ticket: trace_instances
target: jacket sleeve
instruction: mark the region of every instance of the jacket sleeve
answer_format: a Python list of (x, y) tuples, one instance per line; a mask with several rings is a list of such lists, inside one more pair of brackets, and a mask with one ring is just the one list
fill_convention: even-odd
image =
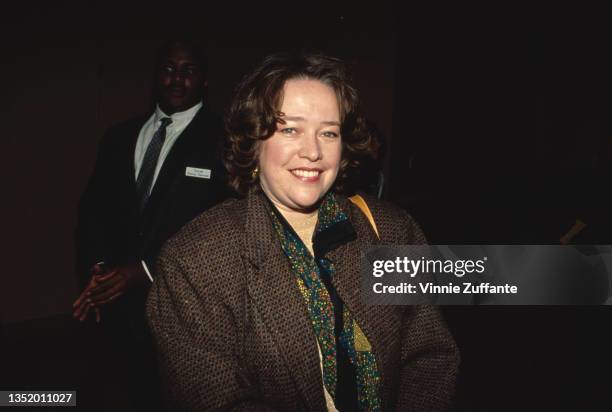
[(76, 252), (76, 267), (80, 282), (85, 285), (89, 279), (89, 269), (96, 263), (108, 260), (108, 240), (106, 210), (106, 201), (111, 198), (111, 168), (113, 164), (109, 142), (111, 133), (107, 132), (99, 144), (94, 169), (78, 205), (78, 214), (75, 234)]
[(164, 247), (157, 261), (157, 278), (150, 291), (147, 303), (147, 317), (155, 342), (168, 409), (173, 411), (220, 410), (263, 411), (272, 410), (261, 402), (256, 386), (249, 377), (237, 353), (236, 345), (239, 340), (237, 322), (241, 322), (230, 304), (236, 300), (224, 295), (228, 288), (213, 280), (214, 276), (207, 276), (206, 264), (198, 263), (197, 271), (175, 255), (179, 248), (171, 247), (171, 240)]
[[(421, 305), (413, 307), (407, 307), (404, 313), (402, 327), (402, 340), (400, 382), (400, 389), (396, 406), (397, 411), (446, 411), (451, 409), (451, 402), (455, 392), (455, 385), (460, 359), (459, 352), (454, 340), (443, 318), (439, 307), (431, 305)], [(401, 242), (405, 244), (426, 244), (426, 239), (423, 233), (416, 223), (407, 213), (403, 212), (403, 233), (405, 237)]]
[(454, 393), (456, 377), (460, 360), (459, 353), (452, 337), (442, 317), (438, 307), (430, 305), (423, 305), (413, 308), (416, 310), (406, 310), (402, 330), (401, 368), (400, 375), (400, 389), (396, 407), (397, 411), (449, 411)]

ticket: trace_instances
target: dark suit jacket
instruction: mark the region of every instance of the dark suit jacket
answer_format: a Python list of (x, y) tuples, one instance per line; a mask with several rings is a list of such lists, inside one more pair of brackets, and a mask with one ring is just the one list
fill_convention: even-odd
[[(273, 230), (262, 193), (252, 191), (245, 200), (229, 200), (209, 210), (187, 225), (165, 244), (158, 260), (158, 278), (150, 290), (147, 305), (147, 317), (158, 350), (163, 379), (170, 410), (223, 410), (235, 408), (239, 410), (324, 410), (325, 402), (316, 340), (308, 313), (287, 259)], [(347, 199), (339, 196), (340, 206), (346, 211), (358, 237), (330, 252), (328, 258), (335, 263), (334, 284), (341, 298), (351, 311), (371, 343), (381, 374), (383, 410), (441, 411), (449, 408), (459, 360), (457, 348), (436, 306), (364, 306), (360, 296), (360, 254), (369, 244), (400, 244), (423, 243), (425, 239), (414, 221), (403, 210), (371, 198), (366, 198), (381, 235), (379, 242), (366, 217)]]
[[(123, 264), (144, 259), (151, 270), (162, 243), (179, 230), (183, 225), (208, 208), (223, 200), (226, 195), (224, 170), (221, 164), (218, 147), (223, 135), (222, 123), (204, 107), (196, 115), (175, 142), (160, 171), (147, 204), (141, 213), (139, 209), (136, 193), (134, 161), (134, 151), (140, 130), (149, 116), (130, 120), (111, 128), (101, 140), (94, 170), (80, 203), (76, 235), (77, 257), (77, 269), (83, 283), (89, 281), (89, 269), (98, 261), (104, 261), (110, 265)], [(206, 168), (212, 170), (211, 179), (206, 179), (186, 176), (186, 167)]]

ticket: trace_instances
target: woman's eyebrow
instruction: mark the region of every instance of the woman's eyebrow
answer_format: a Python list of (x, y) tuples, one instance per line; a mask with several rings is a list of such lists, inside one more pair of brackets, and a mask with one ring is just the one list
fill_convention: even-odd
[[(303, 121), (307, 120), (303, 117), (299, 116), (284, 116), (281, 118), (285, 121)], [(321, 124), (326, 125), (337, 126), (341, 126), (340, 122), (332, 120), (328, 120), (330, 121), (324, 121), (320, 122)]]
[(283, 116), (282, 119), (286, 121), (304, 121), (305, 119), (304, 117), (296, 116)]
[(335, 126), (341, 126), (340, 122), (336, 121), (322, 121), (321, 124)]

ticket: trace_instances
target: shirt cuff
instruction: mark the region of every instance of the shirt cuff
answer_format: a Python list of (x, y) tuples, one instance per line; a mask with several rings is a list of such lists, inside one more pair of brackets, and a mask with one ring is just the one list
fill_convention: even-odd
[(144, 260), (141, 260), (141, 263), (144, 270), (148, 277), (152, 284), (154, 282), (153, 278)]

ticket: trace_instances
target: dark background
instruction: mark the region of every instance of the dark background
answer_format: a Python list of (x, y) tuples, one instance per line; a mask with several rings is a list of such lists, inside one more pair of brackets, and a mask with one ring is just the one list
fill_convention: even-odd
[[(411, 211), (433, 243), (555, 243), (593, 198), (585, 195), (590, 189), (604, 195), (611, 187), (599, 171), (603, 144), (610, 133), (611, 98), (609, 50), (610, 32), (595, 9), (585, 12), (494, 10), (481, 6), (426, 9), (422, 6), (397, 7), (385, 2), (335, 2), (235, 4), (208, 6), (178, 2), (162, 5), (100, 2), (28, 4), (0, 15), (2, 45), (1, 151), (0, 155), (3, 228), (3, 274), (0, 286), (0, 389), (81, 389), (91, 373), (86, 358), (94, 356), (78, 342), (80, 327), (70, 320), (70, 306), (77, 294), (73, 262), (73, 235), (77, 202), (93, 166), (97, 143), (107, 126), (150, 109), (151, 54), (170, 32), (183, 31), (208, 41), (210, 51), (209, 98), (205, 104), (222, 114), (236, 80), (267, 53), (287, 49), (314, 48), (342, 57), (351, 64), (368, 116), (375, 121), (385, 139), (387, 153), (383, 164), (387, 183), (384, 196)], [(463, 357), (456, 411), (581, 409), (606, 410), (611, 343), (607, 331), (612, 315), (607, 307), (449, 307), (443, 309)], [(109, 410), (125, 410), (122, 400), (102, 395)], [(113, 391), (111, 383), (99, 392)]]

